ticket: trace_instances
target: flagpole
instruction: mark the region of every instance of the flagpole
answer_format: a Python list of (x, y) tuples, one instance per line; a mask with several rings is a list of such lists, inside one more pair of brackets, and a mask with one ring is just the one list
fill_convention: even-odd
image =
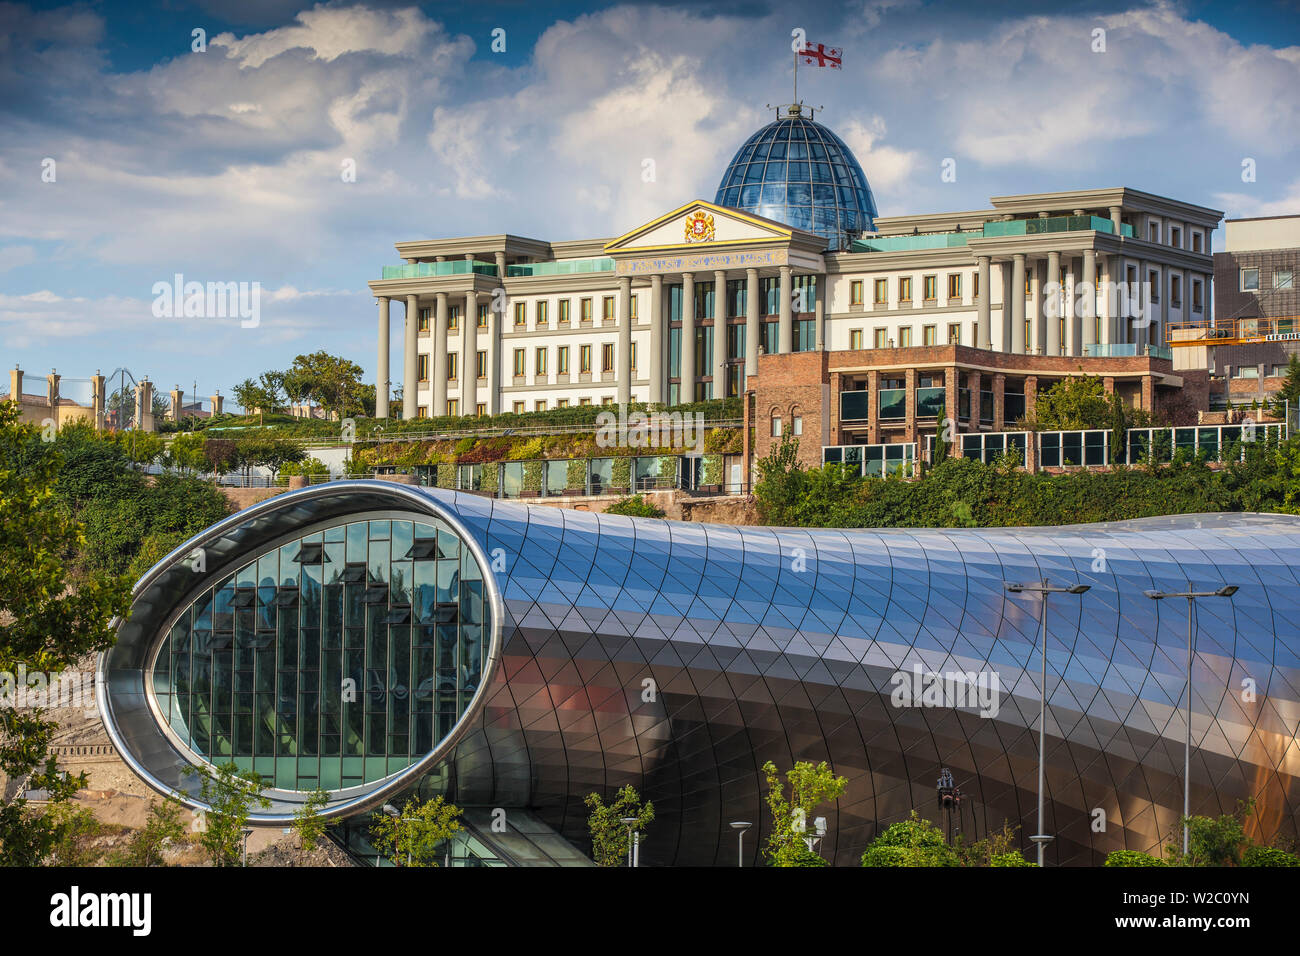
[(793, 65), (794, 71), (794, 98), (793, 103), (798, 104), (797, 93), (797, 75), (798, 53), (797, 49), (794, 53)]

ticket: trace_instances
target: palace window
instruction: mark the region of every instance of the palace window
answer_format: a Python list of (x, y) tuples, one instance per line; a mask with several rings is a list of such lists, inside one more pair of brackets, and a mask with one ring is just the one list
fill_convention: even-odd
[(540, 376), (547, 374), (547, 363), (548, 349), (544, 347), (538, 347), (535, 351), (535, 374)]
[(899, 298), (900, 304), (910, 304), (912, 300), (912, 277), (901, 277), (899, 280)]
[(874, 304), (879, 305), (885, 305), (888, 301), (888, 280), (883, 278), (874, 280)]
[(863, 305), (863, 299), (864, 283), (860, 280), (855, 280), (851, 282), (850, 291), (850, 304), (854, 306), (859, 306)]
[(580, 348), (580, 366), (579, 370), (580, 374), (586, 374), (592, 371), (592, 345), (582, 345)]

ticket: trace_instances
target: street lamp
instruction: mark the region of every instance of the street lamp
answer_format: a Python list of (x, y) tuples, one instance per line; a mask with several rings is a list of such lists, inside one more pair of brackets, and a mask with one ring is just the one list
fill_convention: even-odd
[(1045, 749), (1046, 673), (1047, 643), (1047, 598), (1049, 594), (1056, 593), (1081, 594), (1090, 589), (1090, 585), (1076, 583), (1067, 587), (1051, 587), (1046, 577), (1038, 584), (1023, 584), (1004, 582), (1005, 591), (1012, 594), (1037, 593), (1042, 595), (1042, 605), (1041, 619), (1042, 661), (1040, 687), (1039, 754), (1038, 768), (1037, 833), (1029, 838), (1037, 845), (1037, 863), (1040, 868), (1044, 866), (1045, 844), (1054, 838), (1044, 833)]
[(628, 851), (628, 866), (633, 868), (639, 866), (639, 830), (635, 831), (633, 829), (639, 822), (639, 818), (635, 817), (625, 817), (620, 820), (628, 829), (629, 848)]
[(753, 824), (747, 821), (735, 821), (730, 823), (731, 828), (737, 832), (738, 838), (738, 866), (743, 868), (743, 838), (745, 833)]
[(1186, 659), (1187, 675), (1187, 704), (1184, 773), (1183, 836), (1183, 854), (1185, 858), (1189, 851), (1190, 777), (1191, 724), (1192, 716), (1192, 658), (1194, 638), (1195, 616), (1194, 602), (1197, 598), (1214, 596), (1223, 597), (1230, 597), (1238, 591), (1238, 585), (1225, 585), (1213, 591), (1193, 591), (1190, 580), (1187, 585), (1187, 590), (1182, 592), (1164, 592), (1145, 589), (1144, 594), (1149, 598), (1157, 601), (1167, 598), (1186, 598), (1188, 603), (1188, 629)]
[(241, 866), (247, 867), (247, 844), (248, 838), (255, 832), (250, 828), (244, 827), (241, 831), (242, 835), (241, 848)]
[[(385, 803), (381, 809), (383, 813), (396, 819), (400, 818), (401, 814), (396, 807), (389, 803)], [(408, 844), (408, 868), (411, 866), (412, 860), (410, 848)], [(396, 848), (396, 842), (398, 835), (396, 825), (394, 831), (394, 844)]]

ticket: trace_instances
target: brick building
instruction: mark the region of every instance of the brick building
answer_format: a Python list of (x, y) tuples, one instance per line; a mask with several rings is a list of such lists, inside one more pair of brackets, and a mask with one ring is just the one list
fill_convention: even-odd
[(1128, 406), (1171, 417), (1178, 424), (1194, 424), (1197, 410), (1206, 407), (1209, 379), (1203, 370), (1174, 370), (1171, 358), (1153, 355), (1100, 358), (1011, 354), (954, 344), (905, 348), (828, 351), (760, 356), (754, 398), (755, 458), (765, 457), (784, 434), (800, 438), (800, 461), (809, 466), (820, 465), (822, 446), (915, 443), (923, 449), (926, 437), (937, 435), (946, 419), (954, 423), (953, 434), (1014, 430), (1022, 418), (1034, 419), (1038, 394), (1069, 376), (1085, 374), (1101, 378), (1107, 394), (1118, 393)]

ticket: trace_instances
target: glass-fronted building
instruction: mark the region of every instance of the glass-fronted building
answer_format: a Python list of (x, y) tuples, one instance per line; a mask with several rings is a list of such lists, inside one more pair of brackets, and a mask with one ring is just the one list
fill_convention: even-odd
[(269, 778), (271, 803), (252, 822), (283, 825), (316, 787), (329, 791), (328, 815), (361, 826), (367, 813), (410, 792), (445, 794), (481, 822), (504, 808), (515, 850), (494, 845), (477, 854), (576, 862), (572, 847), (587, 849), (585, 796), (632, 784), (656, 804), (657, 819), (640, 852), (644, 864), (735, 864), (734, 820), (755, 821), (760, 832), (744, 849), (754, 863), (768, 827), (761, 764), (825, 759), (850, 781), (818, 850), (837, 864), (854, 864), (877, 831), (916, 808), (928, 812), (941, 768), (950, 768), (966, 799), (955, 825), (972, 840), (1009, 824), (1031, 834), (1036, 793), (1040, 602), (1005, 592), (1004, 582), (1089, 583), (1086, 595), (1054, 597), (1048, 605), (1047, 833), (1052, 864), (1096, 864), (1112, 849), (1154, 850), (1175, 837), (1181, 808), (1187, 615), (1185, 601), (1150, 601), (1143, 591), (1238, 585), (1236, 596), (1199, 602), (1192, 680), (1192, 812), (1229, 813), (1239, 798), (1256, 797), (1255, 838), (1296, 837), (1300, 666), (1300, 517), (1209, 514), (1065, 528), (844, 531), (732, 527), (607, 516), (374, 481), (321, 485), (269, 499), (203, 532), (164, 559), (136, 585), (133, 609), (100, 662), (99, 701), (111, 736), (132, 768), (154, 788), (202, 807), (189, 766), (232, 760)]

